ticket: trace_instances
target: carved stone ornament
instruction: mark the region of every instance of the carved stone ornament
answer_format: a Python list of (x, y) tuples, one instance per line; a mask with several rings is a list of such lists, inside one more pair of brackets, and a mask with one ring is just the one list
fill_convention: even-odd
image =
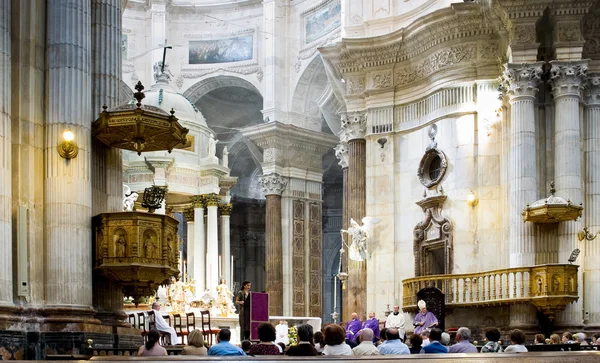
[(341, 127), (343, 131), (344, 137), (348, 141), (355, 139), (363, 139), (366, 133), (367, 114), (363, 112), (353, 112), (355, 113), (349, 114), (342, 118), (342, 122)]
[(536, 43), (536, 34), (535, 23), (531, 24), (522, 24), (514, 25), (511, 30), (510, 35), (511, 35), (510, 40), (511, 44), (527, 44)]
[(183, 213), (185, 218), (186, 222), (194, 222), (194, 209), (192, 208), (187, 208), (189, 209), (185, 209)]
[(507, 92), (510, 97), (527, 96), (534, 97), (538, 89), (537, 87), (540, 82), (543, 71), (542, 66), (544, 62), (536, 62), (538, 63), (526, 64), (515, 64), (509, 63), (506, 67), (503, 77), (503, 90)]
[(557, 39), (557, 41), (562, 42), (574, 42), (582, 40), (581, 27), (581, 22), (569, 22), (567, 23), (557, 23), (558, 30), (555, 30)]
[(417, 175), (421, 183), (427, 188), (433, 187), (439, 184), (444, 176), (448, 166), (447, 159), (444, 153), (437, 148), (437, 142), (434, 140), (437, 133), (437, 127), (434, 123), (431, 127), (428, 134), (431, 140), (431, 142), (421, 160), (418, 168)]
[(232, 204), (228, 203), (230, 204), (220, 204), (219, 207), (221, 214), (222, 215), (226, 216), (230, 216), (233, 208)]
[(204, 208), (206, 207), (206, 203), (205, 196), (203, 195), (198, 195), (190, 198), (191, 203), (194, 208)]
[(334, 149), (336, 158), (339, 160), (339, 164), (342, 169), (347, 168), (349, 164), (348, 146), (346, 142), (341, 141), (338, 145), (336, 145)]
[(588, 75), (587, 81), (584, 93), (584, 100), (586, 105), (600, 105), (600, 73), (593, 73)]
[(392, 71), (390, 70), (388, 71), (384, 71), (373, 74), (373, 88), (378, 89), (388, 88), (393, 86), (392, 77)]
[(569, 221), (578, 219), (582, 215), (583, 207), (571, 203), (571, 201), (554, 195), (555, 191), (555, 186), (554, 182), (550, 182), (550, 196), (539, 200), (528, 206), (523, 210), (522, 215), (524, 221), (538, 223), (555, 223)]
[(214, 206), (218, 206), (220, 202), (221, 199), (220, 196), (214, 193), (209, 194), (205, 195), (205, 199), (207, 207)]
[(261, 176), (259, 180), (262, 190), (265, 195), (281, 195), (285, 189), (287, 185), (287, 178), (281, 176), (281, 175), (274, 173), (269, 174)]
[(158, 186), (154, 185), (147, 188), (145, 188), (142, 201), (142, 207), (147, 208), (150, 213), (154, 213), (155, 209), (160, 209), (163, 202), (166, 196), (167, 190), (168, 190), (166, 186)]
[(550, 62), (552, 66), (550, 79), (554, 96), (556, 98), (567, 95), (574, 96), (579, 96), (586, 78), (588, 69), (588, 60), (569, 62), (555, 61)]
[(365, 91), (365, 82), (364, 77), (360, 76), (356, 76), (354, 77), (348, 77), (346, 80), (346, 90), (348, 95), (354, 95), (359, 94)]

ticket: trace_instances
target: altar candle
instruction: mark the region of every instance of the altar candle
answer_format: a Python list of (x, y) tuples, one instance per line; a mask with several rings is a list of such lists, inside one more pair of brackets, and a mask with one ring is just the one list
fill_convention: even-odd
[(218, 274), (221, 275), (222, 275), (221, 264), (221, 255), (219, 255), (218, 258)]
[(234, 270), (234, 257), (232, 254), (231, 258), (230, 273), (229, 279), (230, 279), (229, 283), (231, 288), (233, 288)]

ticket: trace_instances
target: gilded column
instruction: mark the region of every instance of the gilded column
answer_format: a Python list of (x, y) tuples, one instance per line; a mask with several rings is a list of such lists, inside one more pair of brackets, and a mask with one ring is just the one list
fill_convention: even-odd
[(226, 279), (227, 284), (232, 286), (231, 265), (231, 257), (230, 234), (230, 216), (232, 209), (232, 204), (220, 204), (221, 218), (221, 259), (222, 257), (220, 276)]
[[(92, 205), (90, 171), (90, 150), (92, 113), (91, 108), (91, 1), (48, 0), (47, 5), (47, 27), (46, 53), (47, 65), (46, 82), (45, 173), (45, 210), (46, 272), (45, 279), (47, 307), (56, 306), (69, 307), (69, 319), (83, 320), (87, 311), (91, 313), (92, 297), (92, 278), (91, 219)], [(57, 146), (62, 139), (63, 132), (68, 128), (72, 130), (79, 148), (78, 156), (70, 160), (61, 158), (57, 151)], [(81, 309), (75, 317), (73, 309)]]
[(218, 206), (221, 198), (216, 194), (210, 194), (206, 196), (207, 214), (207, 237), (206, 260), (207, 269), (206, 270), (207, 286), (210, 291), (214, 292), (218, 284), (219, 274), (218, 239)]
[[(509, 186), (509, 261), (510, 267), (535, 266), (535, 226), (531, 223), (523, 223), (521, 214), (526, 205), (537, 200), (537, 180), (535, 118), (536, 96), (542, 72), (542, 62), (528, 64), (508, 64), (505, 71), (504, 75), (510, 106), (510, 141), (508, 182)], [(523, 329), (532, 329), (535, 325), (535, 309), (527, 304), (518, 304), (510, 308), (510, 319), (511, 327), (519, 327)]]
[(206, 288), (206, 277), (205, 273), (206, 259), (206, 244), (204, 218), (204, 213), (205, 201), (204, 196), (201, 195), (192, 197), (191, 201), (194, 208), (194, 245), (193, 249), (194, 253), (194, 257), (191, 263), (193, 274), (195, 281), (195, 293), (197, 298), (202, 296)]
[(0, 6), (0, 151), (0, 239), (0, 254), (1, 258), (0, 269), (0, 305), (13, 305), (12, 257), (12, 202), (11, 147), (11, 31), (11, 1), (1, 1)]
[[(349, 162), (347, 138), (343, 132), (339, 135), (341, 139), (339, 144), (334, 148), (336, 157), (338, 158), (340, 167), (342, 168), (343, 182), (343, 194), (342, 217), (342, 229), (347, 229), (349, 223), (348, 212), (348, 164)], [(342, 314), (341, 321), (348, 321), (351, 319), (350, 314), (353, 312), (348, 312), (347, 309), (343, 309), (343, 305), (339, 307)], [(348, 264), (347, 257), (340, 255), (341, 271), (347, 271)], [(341, 291), (342, 301), (344, 302), (348, 301), (348, 290), (345, 283), (343, 283), (343, 287)], [(338, 288), (337, 284), (334, 288)], [(337, 302), (334, 303), (337, 307)]]
[[(583, 202), (581, 171), (582, 159), (581, 147), (580, 108), (581, 94), (587, 73), (587, 61), (566, 62), (556, 61), (551, 61), (551, 82), (555, 105), (555, 114), (554, 145), (555, 149), (554, 158), (556, 194), (578, 205)], [(581, 219), (576, 221), (560, 222), (558, 228), (559, 250), (559, 263), (566, 263), (572, 251), (578, 247), (578, 233), (582, 227)], [(582, 310), (582, 298), (577, 302), (567, 305), (566, 309), (557, 316), (556, 323), (560, 326), (569, 326), (578, 327), (583, 324)], [(582, 284), (579, 284), (579, 296), (582, 296)], [(580, 268), (580, 278), (583, 273)]]
[(194, 248), (195, 246), (195, 242), (194, 238), (195, 228), (194, 215), (195, 213), (193, 208), (189, 208), (184, 211), (184, 217), (186, 221), (187, 227), (187, 266), (186, 270), (189, 278), (195, 278), (193, 268), (193, 264), (195, 260), (195, 252)]
[[(348, 226), (350, 218), (360, 223), (362, 218), (366, 216), (366, 141), (364, 138), (366, 131), (366, 113), (356, 112), (355, 113), (346, 115), (342, 120), (342, 129), (344, 134), (348, 141), (348, 170), (347, 181), (348, 203), (348, 210), (346, 222)], [(348, 273), (346, 309), (345, 314), (358, 313), (362, 320), (366, 319), (366, 260), (361, 262), (350, 260), (347, 248), (345, 256), (348, 264)], [(345, 239), (347, 244), (351, 243), (346, 234)]]
[(283, 282), (282, 251), (282, 209), (281, 196), (287, 185), (287, 179), (276, 173), (271, 173), (261, 177), (259, 181), (266, 198), (266, 251), (265, 255), (266, 265), (266, 291), (269, 295), (269, 316), (283, 315)]
[[(600, 230), (600, 109), (600, 73), (589, 74), (585, 89), (584, 130), (585, 174), (584, 224), (594, 233)], [(600, 307), (597, 302), (600, 301), (600, 265), (596, 262), (600, 261), (600, 244), (596, 241), (585, 241), (584, 270), (583, 282), (584, 286), (584, 312), (587, 312), (585, 324), (587, 329), (600, 330)]]

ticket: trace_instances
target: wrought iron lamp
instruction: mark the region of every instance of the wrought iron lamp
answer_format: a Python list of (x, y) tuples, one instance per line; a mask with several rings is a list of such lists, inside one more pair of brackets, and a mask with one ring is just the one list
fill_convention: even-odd
[(588, 241), (591, 241), (595, 239), (600, 233), (600, 231), (596, 232), (596, 234), (594, 234), (590, 233), (588, 227), (583, 227), (582, 231), (579, 231), (578, 233), (578, 237), (579, 241), (583, 241), (584, 239)]
[(74, 140), (74, 135), (72, 131), (68, 128), (64, 131), (63, 135), (63, 141), (60, 142), (57, 148), (59, 155), (63, 158), (67, 159), (71, 159), (75, 158), (78, 154), (78, 146)]

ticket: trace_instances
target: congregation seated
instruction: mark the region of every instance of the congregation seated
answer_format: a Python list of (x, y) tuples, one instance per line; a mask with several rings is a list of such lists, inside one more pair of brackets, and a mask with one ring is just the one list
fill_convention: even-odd
[(545, 344), (545, 338), (543, 334), (536, 334), (534, 340), (534, 344), (537, 345), (541, 345)]
[(204, 342), (203, 335), (201, 331), (196, 329), (189, 333), (188, 338), (188, 345), (184, 347), (183, 346), (182, 355), (191, 355), (206, 356), (208, 352)]
[(249, 354), (249, 349), (251, 348), (252, 344), (252, 342), (248, 340), (243, 340), (241, 343), (241, 349), (245, 352), (243, 353)]
[(326, 344), (323, 350), (323, 355), (340, 356), (344, 356), (353, 355), (352, 349), (346, 342), (346, 333), (344, 329), (340, 325), (332, 324), (327, 326), (324, 333), (324, 343)]
[(410, 351), (407, 345), (400, 340), (399, 331), (397, 328), (389, 328), (386, 333), (386, 342), (378, 347), (378, 349), (381, 355), (397, 355), (410, 354)]
[(548, 344), (561, 344), (561, 339), (560, 335), (556, 334), (552, 334), (550, 337), (550, 343)]
[(322, 332), (320, 331), (318, 331), (314, 333), (313, 338), (315, 348), (320, 355), (323, 351), (325, 345), (324, 340), (324, 336)]
[(587, 341), (587, 337), (585, 333), (579, 332), (576, 336), (577, 341), (580, 345), (585, 346), (589, 345)]
[(424, 347), (430, 344), (430, 330), (424, 330), (421, 332), (422, 342), (422, 347)]
[(352, 349), (354, 355), (380, 355), (379, 350), (375, 346), (373, 342), (374, 337), (374, 333), (372, 329), (368, 328), (363, 328), (357, 337), (357, 341), (358, 345)]
[(471, 332), (469, 328), (465, 327), (461, 327), (457, 330), (456, 339), (457, 343), (451, 346), (447, 353), (477, 353), (478, 351), (476, 347), (470, 342), (471, 336)]
[(246, 355), (242, 349), (230, 343), (231, 333), (229, 329), (221, 329), (217, 336), (218, 343), (212, 346), (208, 351), (208, 356), (244, 356)]
[(563, 344), (570, 344), (574, 343), (572, 334), (569, 332), (564, 332), (562, 336), (562, 340), (561, 340)]
[(439, 342), (441, 339), (442, 333), (441, 329), (437, 328), (433, 328), (429, 334), (429, 338), (430, 342), (427, 346), (423, 346), (420, 353), (422, 354), (435, 353), (448, 353), (448, 349)]
[(260, 342), (251, 346), (249, 350), (249, 355), (281, 355), (281, 348), (273, 342), (275, 341), (276, 337), (276, 331), (272, 324), (268, 323), (263, 323), (258, 326), (258, 335)]
[(298, 344), (294, 346), (290, 346), (286, 352), (286, 355), (293, 356), (315, 356), (319, 355), (317, 349), (312, 345), (313, 337), (313, 329), (311, 325), (307, 324), (303, 324), (297, 327), (298, 340)]
[(159, 345), (160, 335), (159, 330), (153, 329), (147, 334), (147, 341), (144, 345), (139, 348), (138, 353), (139, 356), (168, 356), (166, 349)]
[(419, 354), (422, 348), (422, 344), (423, 340), (422, 336), (419, 334), (411, 334), (408, 339), (409, 343), (410, 343), (410, 347), (409, 349), (411, 354)]
[(526, 339), (525, 335), (522, 331), (518, 329), (515, 329), (510, 332), (510, 336), (511, 344), (503, 351), (506, 352), (528, 352), (528, 350), (524, 345)]
[(451, 339), (450, 334), (446, 333), (447, 332), (442, 332), (442, 336), (440, 342), (441, 344), (445, 346), (449, 346), (451, 341)]
[(488, 342), (481, 348), (481, 353), (499, 353), (503, 352), (503, 348), (498, 342), (500, 339), (501, 335), (500, 331), (496, 328), (491, 328), (486, 331), (485, 335)]

